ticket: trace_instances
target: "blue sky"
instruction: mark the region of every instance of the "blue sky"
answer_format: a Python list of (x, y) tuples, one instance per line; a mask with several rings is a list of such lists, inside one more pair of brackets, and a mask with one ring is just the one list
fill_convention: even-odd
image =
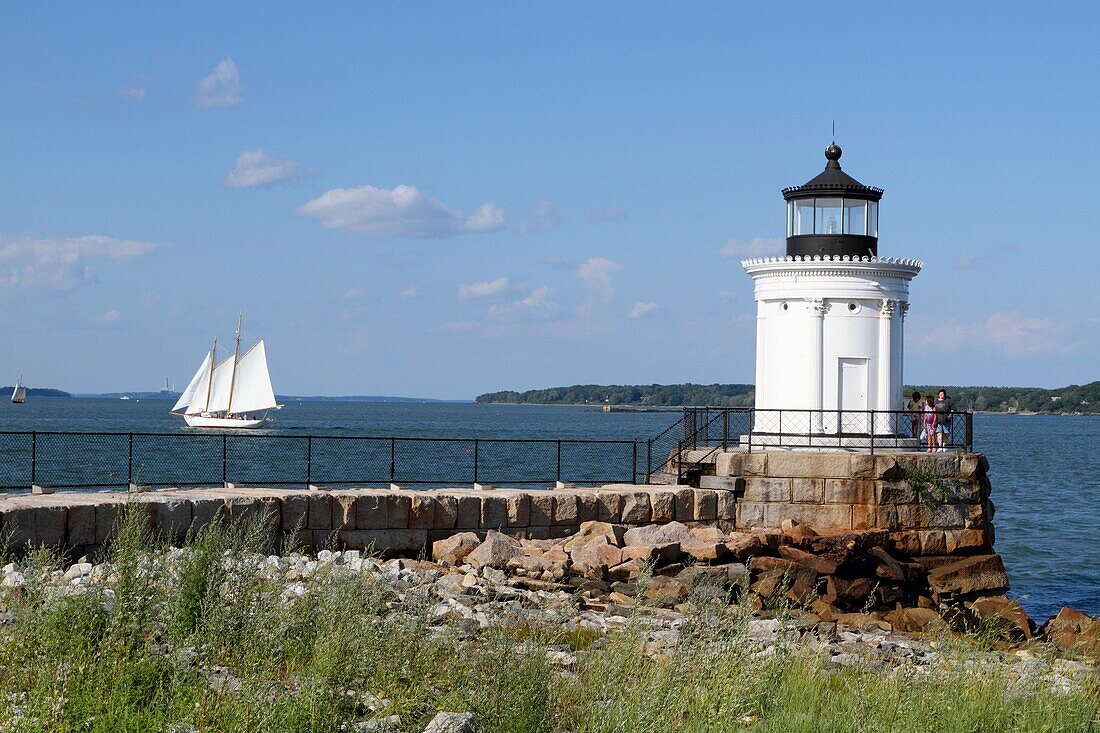
[(1100, 306), (1096, 164), (1100, 154), (1098, 11), (1094, 5), (903, 5), (574, 3), (226, 4), (42, 4), (4, 5), (0, 16), (0, 384), (23, 373), (30, 384), (85, 391), (157, 388), (166, 376), (183, 385), (214, 335), (229, 339), (236, 311), (244, 310), (246, 337), (265, 336), (276, 390), (296, 394), (393, 394), (461, 398), (489, 390), (581, 383), (748, 382), (754, 377), (752, 284), (738, 264), (743, 255), (779, 251), (784, 225), (783, 189), (819, 173), (833, 118), (846, 172), (883, 189), (879, 254), (924, 259), (907, 321), (907, 382), (1057, 386), (1100, 379)]

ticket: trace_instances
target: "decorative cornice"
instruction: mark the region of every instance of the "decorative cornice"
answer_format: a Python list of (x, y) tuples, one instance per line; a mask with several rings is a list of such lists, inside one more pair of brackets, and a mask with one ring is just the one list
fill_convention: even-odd
[(755, 279), (766, 278), (796, 278), (800, 276), (836, 277), (841, 278), (854, 276), (911, 279), (919, 273), (923, 265), (921, 260), (905, 258), (884, 258), (865, 256), (788, 256), (782, 257), (770, 257), (746, 259), (741, 262), (742, 267)]
[(879, 313), (881, 317), (888, 318), (892, 316), (899, 302), (899, 301), (891, 299), (879, 299)]
[(885, 258), (866, 256), (851, 256), (835, 255), (793, 256), (789, 255), (782, 257), (767, 257), (746, 259), (741, 261), (742, 266), (746, 267), (754, 265), (760, 265), (789, 262), (849, 262), (897, 265), (921, 268), (923, 264), (922, 260), (907, 258)]
[(812, 315), (823, 316), (829, 309), (829, 303), (824, 299), (819, 298), (815, 299), (806, 300), (807, 308)]

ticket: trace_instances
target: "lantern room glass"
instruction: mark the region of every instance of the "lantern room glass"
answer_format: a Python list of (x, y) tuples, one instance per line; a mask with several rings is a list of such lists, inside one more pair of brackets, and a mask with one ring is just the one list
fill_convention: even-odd
[(844, 199), (844, 234), (861, 235), (866, 234), (866, 210), (867, 202), (862, 200), (858, 200)]
[(878, 234), (878, 202), (869, 202), (868, 215), (868, 229), (867, 234), (877, 238)]
[(794, 235), (806, 235), (814, 233), (814, 199), (803, 199), (794, 201)]
[(815, 200), (815, 234), (836, 235), (843, 233), (842, 216), (842, 198), (821, 198)]

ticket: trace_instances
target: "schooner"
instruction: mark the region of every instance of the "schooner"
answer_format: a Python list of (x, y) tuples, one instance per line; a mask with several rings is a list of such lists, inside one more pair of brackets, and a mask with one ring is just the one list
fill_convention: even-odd
[(23, 404), (26, 400), (26, 389), (22, 382), (22, 376), (21, 374), (13, 389), (11, 397), (11, 402), (15, 404)]
[(189, 427), (212, 428), (256, 428), (274, 420), (266, 415), (269, 409), (281, 409), (284, 405), (277, 404), (270, 378), (263, 338), (258, 341), (242, 355), (240, 354), (241, 314), (238, 318), (233, 354), (219, 364), (217, 360), (217, 338), (170, 413), (182, 416)]

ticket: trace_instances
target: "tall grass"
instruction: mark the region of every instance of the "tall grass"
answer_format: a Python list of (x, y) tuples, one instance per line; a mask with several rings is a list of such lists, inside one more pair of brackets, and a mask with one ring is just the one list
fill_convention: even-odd
[[(962, 658), (930, 674), (867, 668), (827, 671), (820, 657), (792, 646), (764, 655), (747, 639), (745, 614), (721, 603), (702, 604), (670, 653), (652, 653), (642, 607), (634, 624), (598, 639), (589, 632), (514, 621), (473, 635), (435, 620), (428, 595), (409, 597), (399, 607), (387, 584), (376, 576), (334, 572), (308, 580), (304, 594), (287, 601), (284, 578), (262, 579), (255, 572), (267, 535), (257, 523), (207, 528), (188, 537), (184, 551), (170, 550), (149, 533), (137, 511), (125, 514), (109, 552), (110, 577), (80, 595), (62, 595), (56, 591), (57, 558), (40, 551), (22, 561), (28, 587), (0, 592), (0, 610), (8, 618), (0, 627), (0, 731), (339, 731), (341, 725), (392, 714), (401, 715), (402, 730), (419, 731), (438, 710), (474, 711), (483, 731), (597, 733), (691, 731), (1043, 731), (1086, 730), (1096, 725), (1097, 683), (1067, 695), (1013, 683), (1004, 664), (982, 673), (967, 668)], [(549, 662), (545, 649), (554, 643), (579, 648), (576, 667), (564, 671)]]

